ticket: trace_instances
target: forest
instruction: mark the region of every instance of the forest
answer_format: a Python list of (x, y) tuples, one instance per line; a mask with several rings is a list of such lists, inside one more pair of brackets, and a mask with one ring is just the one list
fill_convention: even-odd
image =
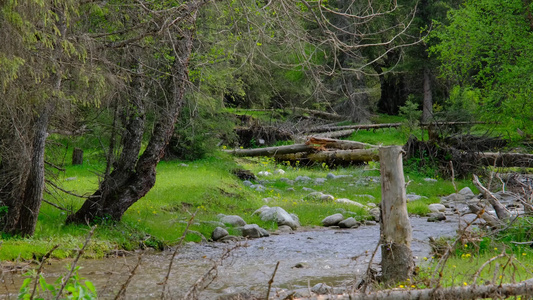
[[(200, 242), (211, 237), (218, 214), (250, 214), (266, 202), (298, 213), (302, 227), (320, 225), (320, 219), (348, 206), (344, 203), (311, 203), (308, 191), (294, 183), (301, 176), (339, 178), (332, 186), (343, 200), (364, 189), (369, 196), (353, 215), (358, 222), (373, 221), (371, 208), (381, 200), (380, 187), (356, 187), (355, 178), (380, 177), (379, 148), (395, 144), (403, 147), (407, 191), (425, 196), (425, 200), (407, 203), (408, 214), (439, 219), (427, 206), (441, 202), (441, 198), (468, 186), (489, 202), (495, 214), (484, 214), (485, 208), (469, 202), (469, 210), (490, 229), (464, 233), (452, 242), (439, 240), (432, 247), (449, 246), (430, 267), (441, 272), (454, 264), (453, 260), (478, 255), (473, 285), (486, 265), (495, 262), (507, 284), (515, 284), (514, 273), (522, 273), (522, 280), (533, 278), (527, 267), (533, 263), (533, 176), (533, 0), (456, 0), (368, 0), (188, 0), (80, 0), (2, 0), (0, 4), (0, 141), (0, 263), (23, 259), (30, 264), (53, 258), (75, 257), (88, 232), (92, 235), (86, 257), (101, 258), (114, 249), (124, 251), (151, 248), (161, 251), (188, 241)], [(252, 215), (249, 219), (272, 231), (281, 227)], [(419, 278), (416, 288), (434, 288), (435, 273), (431, 279)], [(517, 200), (509, 205), (497, 193), (513, 192)], [(439, 180), (438, 188), (425, 186), (431, 180)], [(514, 217), (512, 209), (519, 207), (522, 213)], [(437, 285), (453, 286), (454, 280)], [(249, 180), (254, 190), (242, 185)], [(170, 223), (177, 229), (167, 232)], [(196, 227), (191, 219), (202, 221)]]

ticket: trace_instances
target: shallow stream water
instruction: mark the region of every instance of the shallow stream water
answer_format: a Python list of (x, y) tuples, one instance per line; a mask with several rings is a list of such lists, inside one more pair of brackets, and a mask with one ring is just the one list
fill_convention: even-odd
[[(305, 288), (323, 282), (331, 286), (343, 286), (366, 270), (370, 257), (378, 242), (380, 230), (378, 225), (360, 227), (356, 229), (329, 229), (325, 228), (309, 229), (240, 242), (241, 247), (234, 249), (218, 269), (217, 277), (201, 295), (200, 299), (216, 299), (220, 295), (236, 292), (248, 291), (254, 294), (265, 295), (269, 282), (278, 260), (280, 263), (274, 279), (273, 288), (292, 289)], [(203, 275), (226, 250), (237, 245), (220, 243), (196, 244), (192, 243), (184, 246), (174, 260), (168, 283), (168, 289), (173, 298), (178, 298)], [(138, 259), (136, 255), (132, 256), (80, 261), (80, 275), (94, 283), (101, 299), (113, 298), (137, 263)], [(160, 298), (162, 286), (157, 284), (162, 282), (167, 272), (172, 251), (166, 251), (161, 253), (143, 254), (140, 266), (127, 289), (126, 299), (151, 299)], [(418, 259), (430, 255), (429, 237), (454, 236), (458, 227), (458, 218), (448, 215), (448, 220), (440, 223), (428, 223), (426, 218), (412, 218), (413, 237), (412, 252)], [(4, 272), (0, 289), (0, 298), (9, 298), (16, 299), (16, 293), (23, 280), (20, 274)], [(53, 261), (44, 267), (44, 275), (51, 280), (65, 273), (67, 261)], [(380, 260), (379, 250), (373, 261), (377, 264)]]

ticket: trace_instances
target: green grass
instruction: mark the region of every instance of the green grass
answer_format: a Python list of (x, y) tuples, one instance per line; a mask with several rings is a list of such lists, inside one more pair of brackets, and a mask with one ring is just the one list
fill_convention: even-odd
[[(326, 165), (314, 167), (303, 167), (278, 163), (272, 159), (262, 158), (236, 160), (223, 154), (213, 158), (191, 162), (185, 167), (181, 161), (161, 162), (157, 169), (158, 173), (156, 185), (146, 196), (134, 204), (125, 214), (121, 222), (100, 224), (95, 231), (92, 246), (85, 254), (90, 257), (102, 257), (107, 252), (116, 248), (131, 250), (141, 247), (152, 247), (160, 249), (176, 243), (182, 235), (191, 213), (198, 211), (193, 224), (190, 229), (194, 232), (187, 235), (187, 241), (199, 241), (203, 239), (195, 231), (208, 238), (215, 226), (208, 221), (215, 221), (219, 213), (240, 215), (249, 223), (254, 223), (274, 231), (277, 224), (264, 222), (251, 214), (263, 205), (283, 207), (287, 212), (297, 214), (303, 226), (319, 226), (322, 219), (329, 215), (340, 212), (346, 217), (351, 216), (359, 220), (369, 219), (367, 211), (352, 205), (308, 199), (309, 191), (304, 191), (304, 187), (330, 194), (337, 198), (347, 198), (365, 205), (370, 203), (379, 204), (381, 189), (379, 182), (366, 182), (365, 178), (378, 177), (380, 172), (374, 169), (380, 165), (339, 168), (331, 171)], [(54, 244), (60, 244), (60, 248), (53, 254), (59, 258), (72, 256), (85, 239), (90, 227), (79, 225), (64, 225), (67, 213), (43, 202), (35, 233), (31, 239), (5, 238), (0, 253), (0, 259), (15, 259), (19, 256), (24, 259), (44, 255)], [(86, 196), (98, 187), (98, 174), (105, 165), (92, 164), (81, 166), (68, 166), (58, 179), (64, 188)], [(438, 184), (427, 184), (420, 175), (407, 175), (411, 182), (406, 191), (429, 197), (429, 199), (408, 204), (409, 212), (413, 214), (427, 214), (427, 204), (438, 202), (438, 197), (455, 191), (451, 183), (440, 180)], [(281, 168), (287, 172), (283, 175), (277, 174), (264, 178), (270, 182), (265, 184), (266, 192), (257, 192), (247, 187), (228, 171), (237, 167), (249, 169), (256, 173), (260, 171), (274, 171)], [(57, 192), (46, 196), (46, 199), (70, 210), (76, 210), (82, 205), (83, 199)], [(318, 178), (325, 178), (329, 172), (339, 175), (349, 175), (349, 177), (327, 180), (323, 185), (315, 185), (313, 181)], [(283, 177), (293, 180), (298, 176), (310, 176), (313, 182), (289, 184), (279, 179)], [(354, 195), (369, 195), (374, 198), (358, 197)], [(459, 188), (468, 184), (458, 181)]]

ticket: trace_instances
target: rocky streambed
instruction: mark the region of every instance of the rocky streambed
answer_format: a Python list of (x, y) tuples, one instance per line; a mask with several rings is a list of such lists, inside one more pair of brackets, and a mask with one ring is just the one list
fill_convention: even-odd
[[(259, 296), (263, 299), (277, 262), (279, 266), (273, 282), (271, 296), (284, 298), (288, 292), (296, 290), (303, 294), (309, 293), (310, 288), (320, 283), (339, 288), (347, 287), (366, 270), (370, 257), (378, 242), (380, 230), (378, 225), (367, 226), (351, 229), (327, 228), (302, 228), (292, 233), (273, 234), (268, 237), (238, 242), (222, 243), (186, 244), (179, 252), (174, 261), (168, 282), (168, 289), (173, 298), (180, 298), (200, 277), (206, 273), (229, 248), (235, 248), (217, 269), (216, 278), (198, 299), (232, 299), (231, 296), (241, 295), (243, 299)], [(121, 287), (138, 261), (137, 255), (94, 260), (81, 261), (80, 275), (94, 283), (102, 299), (112, 298)], [(161, 297), (162, 286), (158, 284), (162, 282), (167, 272), (172, 251), (166, 251), (162, 253), (142, 253), (141, 264), (127, 289), (126, 299), (153, 299)], [(428, 223), (426, 218), (415, 217), (411, 219), (414, 241), (412, 246), (413, 254), (421, 260), (430, 254), (429, 237), (454, 236), (460, 222), (456, 216), (449, 214), (446, 221), (435, 223)], [(20, 274), (10, 273), (3, 273), (3, 282), (0, 286), (1, 298), (7, 298), (8, 291), (14, 296), (23, 279)], [(53, 261), (44, 267), (44, 274), (50, 281), (65, 273), (67, 261)], [(373, 262), (380, 262), (379, 251)]]

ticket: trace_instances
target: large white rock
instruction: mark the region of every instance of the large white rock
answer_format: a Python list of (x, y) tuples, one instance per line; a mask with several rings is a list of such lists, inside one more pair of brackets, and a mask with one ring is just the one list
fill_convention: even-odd
[(222, 223), (227, 224), (234, 226), (245, 226), (246, 224), (246, 223), (240, 216), (234, 215), (226, 215), (228, 216), (223, 216), (220, 220)]
[(322, 221), (323, 226), (329, 227), (330, 226), (334, 226), (336, 225), (344, 219), (343, 215), (339, 213), (332, 215), (325, 218)]
[(429, 208), (431, 212), (436, 213), (441, 212), (445, 212), (446, 208), (444, 205), (437, 203), (433, 203), (435, 204), (431, 204), (427, 207)]
[(366, 207), (362, 204), (358, 202), (350, 200), (351, 199), (343, 198), (338, 198), (340, 199), (336, 199), (335, 202), (340, 203), (352, 205), (356, 206), (357, 207), (364, 208)]
[(266, 209), (265, 210), (264, 206), (260, 209), (255, 212), (257, 212), (260, 210), (259, 215), (262, 221), (272, 221), (277, 222), (278, 226), (285, 225), (290, 226), (293, 230), (298, 228), (300, 225), (298, 221), (294, 220), (294, 218), (281, 207), (274, 207)]
[(468, 199), (471, 198), (475, 197), (475, 195), (469, 187), (466, 187), (462, 189), (457, 193), (463, 196)]

